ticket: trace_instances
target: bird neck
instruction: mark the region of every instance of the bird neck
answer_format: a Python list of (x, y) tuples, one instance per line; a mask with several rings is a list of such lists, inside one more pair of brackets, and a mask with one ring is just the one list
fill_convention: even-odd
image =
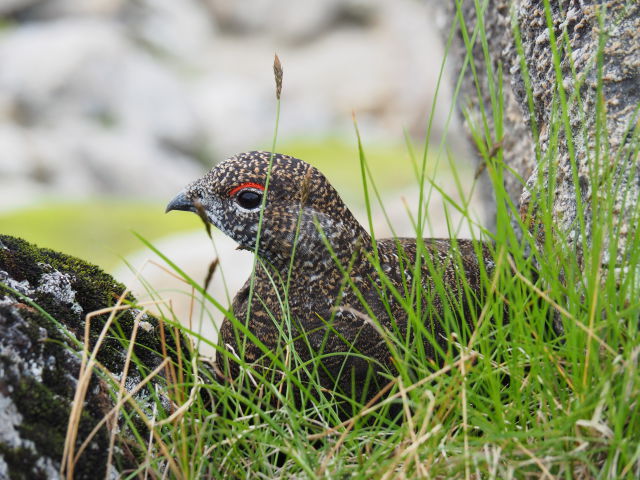
[(277, 242), (270, 241), (268, 236), (259, 250), (261, 257), (266, 260), (282, 273), (290, 271), (301, 278), (306, 277), (312, 278), (320, 274), (324, 275), (334, 270), (339, 271), (341, 265), (345, 270), (363, 250), (369, 248), (371, 241), (369, 235), (347, 208), (339, 216), (325, 214), (312, 209), (304, 209), (299, 216), (295, 228), (291, 228), (291, 233), (284, 238), (280, 237)]

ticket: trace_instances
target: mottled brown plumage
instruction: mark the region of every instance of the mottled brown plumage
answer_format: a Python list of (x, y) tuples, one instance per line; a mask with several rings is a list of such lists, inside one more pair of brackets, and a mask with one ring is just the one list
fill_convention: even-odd
[[(318, 365), (318, 374), (324, 387), (362, 398), (371, 396), (386, 381), (379, 375), (395, 371), (387, 344), (391, 337), (403, 339), (414, 334), (407, 331), (407, 302), (419, 307), (423, 326), (423, 344), (428, 357), (437, 359), (433, 339), (446, 349), (449, 334), (443, 326), (445, 310), (455, 310), (453, 315), (471, 324), (482, 296), (480, 267), (477, 254), (481, 254), (484, 271), (490, 272), (493, 266), (485, 246), (468, 240), (425, 239), (420, 271), (422, 293), (420, 302), (414, 300), (416, 288), (413, 278), (417, 249), (416, 240), (408, 238), (378, 240), (374, 249), (371, 238), (345, 205), (335, 190), (319, 171), (302, 160), (274, 153), (258, 248), (259, 262), (255, 274), (253, 295), (250, 303), (250, 280), (238, 292), (233, 302), (233, 312), (240, 321), (248, 318), (247, 328), (273, 352), (284, 352), (286, 339), (293, 338), (296, 352), (303, 361), (309, 361), (308, 370)], [(167, 210), (203, 210), (209, 221), (247, 249), (254, 250), (270, 157), (269, 152), (250, 152), (237, 155), (219, 164), (203, 177), (189, 185), (168, 205)], [(269, 366), (262, 351), (225, 320), (220, 329), (221, 342), (250, 364)], [(240, 368), (235, 362), (225, 365), (219, 354), (217, 362), (235, 378)], [(368, 370), (376, 373), (373, 385), (362, 397)], [(441, 275), (447, 292), (438, 291), (435, 275)], [(470, 288), (461, 286), (465, 280)], [(378, 257), (379, 269), (374, 266)]]

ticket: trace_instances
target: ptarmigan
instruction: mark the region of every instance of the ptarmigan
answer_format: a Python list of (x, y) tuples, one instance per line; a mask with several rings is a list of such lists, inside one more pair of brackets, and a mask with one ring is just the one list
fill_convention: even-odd
[[(438, 359), (438, 346), (446, 351), (451, 340), (451, 318), (458, 319), (459, 331), (472, 329), (483, 298), (481, 272), (491, 273), (493, 264), (486, 245), (469, 240), (425, 239), (420, 262), (416, 270), (416, 239), (404, 238), (378, 240), (374, 249), (371, 237), (355, 218), (325, 177), (315, 167), (290, 156), (265, 152), (249, 152), (236, 155), (217, 165), (203, 177), (190, 184), (169, 203), (167, 210), (183, 210), (197, 212), (237, 242), (242, 249), (254, 250), (260, 229), (257, 253), (260, 260), (256, 268), (252, 294), (249, 280), (235, 296), (232, 307), (235, 317), (264, 345), (262, 349), (228, 319), (221, 324), (220, 334), (222, 345), (249, 364), (269, 368), (273, 365), (264, 351), (292, 359), (293, 349), (306, 367), (299, 371), (316, 372), (323, 387), (363, 400), (372, 397), (396, 370), (395, 362), (402, 361), (403, 347), (411, 344), (418, 330), (426, 358)], [(218, 353), (217, 364), (234, 378), (239, 374), (239, 364)], [(410, 322), (408, 311), (412, 311), (422, 320)], [(271, 155), (271, 173), (267, 181)]]

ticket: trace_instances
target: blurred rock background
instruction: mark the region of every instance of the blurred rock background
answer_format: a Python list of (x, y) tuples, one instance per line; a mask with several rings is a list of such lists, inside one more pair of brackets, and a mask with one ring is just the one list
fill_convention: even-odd
[[(452, 78), (444, 78), (436, 98), (436, 87), (443, 56), (442, 32), (436, 24), (439, 12), (426, 0), (315, 0), (311, 2), (288, 0), (0, 0), (0, 230), (96, 262), (133, 287), (140, 298), (145, 296), (125, 260), (138, 271), (144, 264), (143, 275), (163, 299), (170, 299), (180, 321), (197, 320), (201, 314), (191, 310), (189, 289), (148, 260), (159, 260), (131, 234), (132, 229), (157, 244), (163, 252), (200, 282), (215, 251), (195, 215), (163, 215), (164, 207), (177, 191), (222, 159), (239, 151), (271, 148), (276, 108), (272, 68), (273, 54), (277, 52), (284, 66), (284, 87), (276, 150), (308, 160), (329, 177), (356, 213), (363, 211), (363, 201), (356, 143), (351, 112), (355, 112), (374, 176), (383, 194), (383, 202), (397, 234), (415, 236), (407, 211), (416, 213), (418, 185), (404, 135), (420, 157), (431, 110), (434, 114), (428, 169), (436, 184), (455, 199), (467, 198), (473, 186), (473, 166), (465, 160), (469, 155), (451, 107)], [(216, 233), (214, 238), (231, 296), (249, 274), (252, 255), (234, 251), (234, 244)], [(462, 236), (470, 236), (469, 228), (434, 190), (429, 202), (430, 235), (447, 235), (450, 229)], [(227, 305), (221, 272), (216, 272), (211, 291)], [(379, 236), (391, 233), (379, 208), (375, 227)], [(475, 195), (471, 201), (479, 224), (485, 220), (484, 207)], [(449, 120), (449, 139), (438, 154)], [(459, 181), (457, 186), (449, 160), (453, 157)], [(215, 338), (215, 328), (208, 324), (207, 337)]]

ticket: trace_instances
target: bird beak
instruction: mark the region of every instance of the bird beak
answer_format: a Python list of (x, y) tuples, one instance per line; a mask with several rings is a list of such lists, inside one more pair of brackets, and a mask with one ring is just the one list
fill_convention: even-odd
[(180, 191), (169, 203), (166, 208), (165, 213), (174, 210), (187, 211), (196, 212), (196, 208), (192, 201), (187, 197), (184, 191)]

